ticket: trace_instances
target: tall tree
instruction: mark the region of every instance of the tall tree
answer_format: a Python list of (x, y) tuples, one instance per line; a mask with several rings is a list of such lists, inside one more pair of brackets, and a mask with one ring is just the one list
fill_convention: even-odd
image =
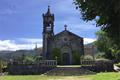
[(3, 63), (1, 59), (0, 60), (0, 73), (2, 73), (3, 65)]
[(113, 58), (112, 49), (114, 48), (114, 44), (113, 46), (111, 39), (110, 41), (110, 38), (108, 38), (106, 33), (103, 31), (99, 31), (96, 33), (97, 37), (97, 41), (95, 41), (95, 46), (96, 44), (97, 48), (100, 52), (104, 52), (105, 53), (104, 57), (108, 59), (112, 59), (111, 60), (115, 58)]
[(52, 51), (52, 53), (51, 57), (53, 60), (57, 60), (57, 63), (60, 64), (61, 64), (61, 54), (59, 53), (61, 53), (60, 49), (56, 48), (55, 47)]
[(113, 39), (114, 44), (116, 44), (118, 49), (120, 49), (120, 41), (119, 43), (120, 39), (120, 21), (119, 23), (120, 19), (120, 0), (74, 0), (74, 2), (76, 6), (76, 8), (80, 10), (82, 15), (83, 20), (88, 21), (95, 20), (98, 27), (99, 26), (100, 26), (102, 30), (106, 32), (111, 39), (112, 41)]
[(102, 31), (98, 31), (96, 34), (97, 36), (97, 41), (95, 41), (95, 46), (96, 44), (97, 48), (100, 52), (104, 52), (104, 54), (105, 52), (104, 57), (108, 59), (115, 60), (116, 62), (120, 62), (120, 50), (117, 49), (116, 44), (112, 43), (114, 42), (112, 41), (111, 40), (107, 35), (106, 32)]

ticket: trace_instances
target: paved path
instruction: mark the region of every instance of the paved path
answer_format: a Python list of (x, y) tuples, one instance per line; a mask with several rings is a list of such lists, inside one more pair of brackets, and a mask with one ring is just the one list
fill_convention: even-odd
[(47, 79), (50, 80), (92, 80), (92, 78), (88, 77), (90, 78), (86, 77), (76, 77), (78, 76), (66, 77), (65, 76), (63, 77), (59, 79), (60, 78), (56, 79)]

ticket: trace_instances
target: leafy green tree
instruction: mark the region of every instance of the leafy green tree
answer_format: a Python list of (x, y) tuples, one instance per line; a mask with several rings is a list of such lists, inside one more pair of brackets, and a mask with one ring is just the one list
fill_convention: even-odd
[(97, 52), (99, 53), (95, 54), (95, 58), (98, 59), (104, 59), (105, 57), (105, 53), (103, 52)]
[(73, 64), (80, 64), (80, 53), (76, 52), (78, 51), (73, 51), (72, 57), (73, 59)]
[[(120, 50), (118, 50), (118, 47), (117, 49), (116, 44), (114, 44), (112, 40), (107, 36), (106, 32), (102, 31), (98, 31), (96, 34), (98, 38), (97, 37), (97, 41), (95, 41), (95, 45), (96, 45), (98, 50), (103, 53), (104, 53), (106, 54), (101, 54), (101, 56), (107, 58), (107, 59), (116, 60), (114, 61), (119, 62), (120, 60), (119, 56), (120, 58)], [(99, 54), (99, 56), (100, 56), (100, 55)]]
[(116, 62), (120, 62), (120, 50), (112, 49), (113, 55), (115, 59)]
[(80, 10), (82, 15), (83, 20), (88, 21), (90, 21), (95, 20), (98, 27), (99, 25), (101, 28), (101, 30), (105, 31), (108, 35), (109, 39), (110, 37), (111, 39), (114, 43), (115, 44), (116, 44), (117, 49), (120, 49), (120, 41), (119, 43), (120, 39), (120, 21), (119, 23), (120, 19), (120, 0), (74, 0), (74, 2), (76, 6), (76, 8)]
[(30, 64), (35, 62), (35, 60), (33, 56), (27, 56), (24, 58), (24, 62)]
[(38, 61), (42, 60), (42, 56), (35, 56), (35, 61), (40, 62)]
[(3, 62), (0, 58), (0, 73), (2, 73), (2, 70), (4, 66), (3, 63)]
[(54, 48), (52, 52), (52, 56), (51, 54), (52, 59), (56, 60), (57, 59), (58, 64), (61, 64), (61, 54), (59, 53), (61, 53), (60, 49), (56, 48)]
[(0, 73), (2, 73), (2, 65), (0, 60)]
[(31, 64), (35, 62), (36, 60), (36, 56), (31, 55), (27, 55), (23, 54), (21, 56), (17, 57), (16, 57), (15, 61), (16, 61), (24, 63)]
[(111, 40), (104, 31), (98, 31), (96, 34), (98, 38), (97, 37), (97, 41), (95, 41), (95, 45), (96, 45), (98, 50), (101, 52), (105, 52), (104, 57), (108, 59), (115, 59), (113, 57), (112, 50), (114, 47), (114, 45)]
[(93, 60), (93, 57), (89, 55), (85, 55), (83, 59), (84, 60)]

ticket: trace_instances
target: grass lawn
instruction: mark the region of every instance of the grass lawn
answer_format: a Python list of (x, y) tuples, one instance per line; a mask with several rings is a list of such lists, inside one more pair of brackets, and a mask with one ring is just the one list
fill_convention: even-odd
[(43, 76), (35, 75), (21, 76), (2, 76), (1, 75), (0, 80), (120, 80), (120, 73), (99, 73), (95, 75), (78, 76)]

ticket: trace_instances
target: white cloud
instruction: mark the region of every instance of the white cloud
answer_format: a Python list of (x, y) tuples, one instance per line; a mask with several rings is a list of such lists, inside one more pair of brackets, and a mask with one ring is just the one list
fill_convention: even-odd
[[(25, 38), (21, 40), (20, 40), (19, 38), (17, 43), (17, 40), (0, 40), (0, 51), (4, 50), (8, 50), (12, 51), (26, 49), (34, 49), (35, 47), (36, 42), (38, 47), (42, 47), (42, 39), (25, 39)], [(19, 43), (19, 41), (23, 41), (22, 40), (24, 40), (23, 42), (25, 42), (23, 44)]]
[(96, 41), (96, 39), (90, 38), (84, 38), (84, 44), (92, 43), (92, 42)]
[[(17, 50), (21, 50), (25, 49), (29, 50), (30, 49), (34, 49), (35, 47), (36, 42), (38, 47), (42, 47), (42, 39), (38, 39), (24, 38), (19, 38), (21, 39), (11, 40), (0, 40), (0, 51), (7, 50), (13, 51)], [(84, 44), (87, 44), (95, 41), (97, 39), (88, 38), (84, 38)], [(23, 43), (19, 43), (20, 41), (25, 42)]]
[(31, 38), (33, 39), (29, 38), (19, 38), (18, 40), (28, 43), (32, 43), (36, 44), (34, 43), (42, 44), (42, 39), (35, 39)]

